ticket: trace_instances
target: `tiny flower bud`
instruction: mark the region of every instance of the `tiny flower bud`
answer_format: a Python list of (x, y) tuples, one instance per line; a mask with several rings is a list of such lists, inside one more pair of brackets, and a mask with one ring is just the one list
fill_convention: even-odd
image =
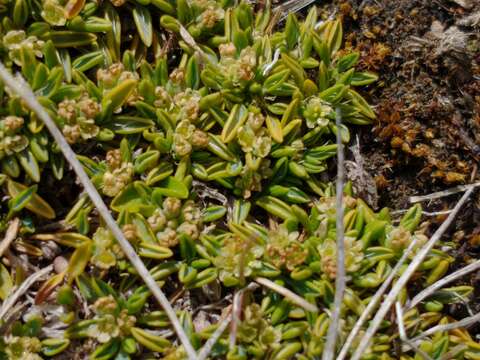
[(209, 141), (208, 136), (204, 131), (196, 129), (193, 134), (191, 140), (191, 144), (194, 146), (202, 148), (207, 146)]
[(130, 241), (131, 242), (135, 242), (133, 241), (137, 240), (137, 229), (136, 225), (132, 224), (126, 224), (122, 227), (122, 231), (126, 239)]
[(19, 129), (23, 126), (24, 122), (23, 118), (15, 116), (8, 116), (3, 120), (4, 126), (6, 131), (12, 133)]

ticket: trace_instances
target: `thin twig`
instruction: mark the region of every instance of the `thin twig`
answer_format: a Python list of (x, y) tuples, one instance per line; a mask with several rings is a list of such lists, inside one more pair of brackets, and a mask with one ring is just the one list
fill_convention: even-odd
[(213, 347), (219, 338), (223, 333), (230, 323), (232, 319), (232, 310), (230, 309), (223, 319), (219, 321), (219, 325), (215, 331), (210, 337), (201, 349), (198, 355), (198, 360), (205, 360), (209, 355)]
[(238, 328), (238, 325), (240, 321), (240, 316), (242, 308), (243, 296), (244, 292), (241, 290), (236, 292), (233, 299), (232, 310), (232, 319), (230, 328), (229, 341), (229, 349), (233, 349), (235, 347)]
[(341, 134), (341, 116), (340, 109), (336, 108), (336, 122), (337, 132), (336, 136), (337, 148), (337, 170), (336, 193), (336, 269), (335, 294), (332, 314), (327, 336), (327, 339), (322, 358), (324, 360), (333, 360), (335, 356), (335, 352), (337, 337), (340, 327), (340, 313), (346, 284), (345, 261), (344, 226), (344, 208), (343, 201), (344, 179), (344, 152)]
[[(422, 215), (432, 217), (442, 215), (447, 215), (451, 213), (451, 210), (445, 210), (432, 212), (424, 211), (422, 209)], [(403, 209), (399, 210), (396, 210), (391, 212), (391, 215), (394, 216), (403, 214), (409, 211), (409, 209)]]
[(425, 331), (418, 336), (411, 340), (413, 341), (417, 341), (430, 335), (433, 335), (434, 333), (448, 331), (463, 327), (467, 327), (472, 325), (480, 321), (480, 313), (477, 314), (452, 323), (440, 325), (435, 326)]
[(20, 222), (19, 218), (14, 218), (10, 223), (5, 234), (5, 235), (4, 239), (0, 242), (0, 258), (4, 253), (9, 247), (11, 243), (16, 237), (20, 226)]
[(0, 309), (0, 319), (4, 319), (4, 317), (8, 311), (27, 290), (37, 281), (44, 276), (51, 272), (53, 268), (53, 265), (50, 265), (42, 269), (33, 273), (26, 279), (22, 283), (15, 291), (8, 296), (3, 303)]
[(9, 309), (4, 317), (1, 318), (0, 333), (1, 334), (6, 334), (7, 329), (10, 329), (12, 325), (21, 315), (25, 313), (24, 309), (31, 304), (27, 304), (27, 301), (23, 302), (19, 302), (14, 306)]
[(377, 306), (381, 298), (394, 279), (397, 275), (406, 260), (414, 248), (417, 244), (419, 238), (414, 237), (405, 251), (381, 286), (376, 292), (369, 302), (367, 306), (355, 324), (348, 336), (336, 360), (343, 360), (346, 356), (349, 350), (352, 345), (355, 338), (365, 322), (369, 317), (372, 312)]
[(273, 13), (279, 12), (281, 15), (279, 21), (281, 21), (287, 17), (289, 13), (295, 13), (310, 5), (312, 3), (316, 1), (317, 0), (289, 0), (276, 7), (273, 9)]
[(179, 30), (180, 35), (187, 45), (188, 45), (199, 54), (202, 59), (203, 60), (211, 65), (216, 66), (216, 64), (212, 62), (211, 58), (203, 51), (192, 36), (184, 26), (182, 26), (179, 22), (178, 26), (179, 24), (180, 32)]
[(454, 208), (452, 212), (437, 230), (430, 239), (418, 252), (392, 288), (385, 299), (371, 322), (369, 327), (360, 341), (358, 346), (352, 357), (352, 360), (359, 360), (364, 353), (375, 333), (400, 292), (406, 285), (410, 278), (443, 234), (451, 224), (466, 201), (475, 189), (472, 187), (466, 191)]
[(411, 348), (418, 354), (427, 360), (433, 360), (429, 355), (415, 345), (413, 341), (408, 338), (405, 329), (403, 319), (403, 315), (401, 303), (398, 300), (395, 304), (396, 314), (397, 318), (397, 322), (399, 331), (400, 339)]
[(232, 306), (232, 318), (229, 337), (229, 349), (233, 349), (236, 343), (236, 338), (237, 334), (238, 324), (240, 321), (240, 316), (242, 309), (243, 301), (243, 297), (246, 291), (252, 291), (256, 289), (259, 285), (255, 283), (250, 283), (248, 286), (236, 292), (233, 299)]
[(105, 222), (120, 245), (123, 251), (165, 311), (185, 349), (189, 358), (193, 360), (198, 358), (195, 351), (189, 341), (173, 309), (162, 291), (147, 269), (142, 261), (126, 238), (111, 214), (97, 190), (89, 178), (70, 146), (49, 115), (41, 105), (36, 98), (30, 87), (19, 74), (14, 78), (8, 71), (0, 61), (0, 76), (6, 85), (25, 101), (27, 105), (45, 124), (51, 134), (59, 146), (66, 159), (70, 164), (78, 177), (85, 190)]
[(301, 297), (285, 287), (281, 286), (266, 278), (258, 277), (253, 280), (258, 283), (282, 295), (297, 305), (303, 308), (307, 311), (312, 312), (318, 312), (317, 306), (307, 301)]
[(414, 307), (419, 304), (422, 300), (426, 298), (432, 294), (437, 290), (441, 288), (447, 284), (463, 276), (480, 268), (480, 259), (456, 271), (436, 282), (416, 295), (406, 306), (406, 311)]
[(444, 353), (440, 359), (441, 360), (449, 360), (453, 359), (459, 354), (469, 348), (468, 347), (466, 344), (459, 344), (446, 353)]
[(444, 197), (462, 192), (466, 191), (472, 188), (474, 188), (480, 186), (480, 182), (470, 184), (466, 185), (461, 185), (448, 189), (426, 195), (420, 196), (413, 196), (409, 198), (409, 203), (414, 203), (426, 201)]

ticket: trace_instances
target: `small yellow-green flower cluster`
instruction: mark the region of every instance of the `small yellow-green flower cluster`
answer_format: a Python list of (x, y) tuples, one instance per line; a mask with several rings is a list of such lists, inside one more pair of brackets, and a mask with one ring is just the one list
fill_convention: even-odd
[(4, 340), (6, 346), (5, 353), (10, 360), (42, 360), (42, 356), (38, 355), (41, 349), (41, 343), (37, 338), (33, 337), (28, 337), (6, 336)]
[(132, 181), (133, 175), (133, 164), (129, 162), (123, 162), (121, 158), (120, 151), (117, 149), (108, 151), (106, 156), (106, 160), (108, 168), (103, 175), (103, 193), (108, 196), (114, 196), (118, 194), (122, 189)]
[(58, 115), (63, 122), (62, 132), (69, 143), (74, 144), (82, 140), (87, 140), (93, 138), (99, 134), (99, 128), (95, 123), (95, 117), (100, 113), (100, 105), (95, 101), (87, 96), (86, 96), (78, 100), (64, 100), (58, 104)]
[(44, 20), (51, 25), (58, 26), (64, 26), (66, 23), (65, 11), (64, 7), (65, 3), (64, 1), (52, 0), (42, 0), (42, 9), (41, 15)]
[(8, 116), (0, 121), (0, 159), (6, 156), (12, 155), (19, 152), (23, 150), (28, 146), (29, 142), (26, 136), (20, 133), (24, 124), (23, 118), (15, 116)]
[(219, 45), (219, 51), (221, 56), (220, 63), (220, 68), (223, 74), (225, 74), (226, 80), (230, 82), (237, 87), (243, 87), (254, 78), (257, 62), (257, 58), (254, 49), (251, 47), (247, 47), (241, 50), (237, 57), (237, 50), (233, 42)]
[(109, 230), (103, 227), (98, 227), (92, 238), (93, 244), (92, 256), (90, 261), (96, 266), (101, 269), (107, 269), (113, 266), (115, 266), (118, 260), (123, 258), (124, 256), (120, 246), (119, 246), (114, 237)]
[(288, 270), (293, 271), (297, 266), (301, 265), (305, 262), (308, 252), (303, 248), (299, 239), (299, 235), (298, 231), (289, 232), (285, 225), (274, 224), (272, 229), (268, 232), (269, 240), (266, 246), (266, 251), (269, 260), (278, 268), (285, 266)]
[(110, 295), (98, 299), (92, 306), (95, 313), (93, 324), (87, 329), (87, 335), (101, 343), (106, 343), (113, 338), (122, 337), (129, 334), (131, 329), (135, 324), (136, 320), (134, 316), (128, 315), (128, 309), (120, 309), (117, 301)]
[(255, 268), (260, 266), (258, 259), (263, 255), (263, 247), (255, 243), (255, 239), (245, 239), (232, 235), (225, 238), (220, 252), (214, 261), (215, 266), (219, 269), (219, 279), (227, 284), (231, 283), (236, 284), (243, 278), (251, 276)]
[(253, 303), (245, 307), (242, 320), (238, 329), (238, 337), (241, 342), (248, 344), (252, 344), (257, 347), (262, 351), (266, 352), (270, 346), (281, 341), (281, 332), (273, 327), (269, 322), (265, 320), (265, 316), (260, 306), (255, 303)]
[(193, 201), (189, 200), (182, 204), (181, 200), (172, 197), (168, 197), (164, 200), (162, 208), (157, 208), (153, 214), (147, 219), (150, 226), (155, 233), (159, 244), (168, 247), (173, 247), (177, 245), (179, 240), (179, 235), (185, 234), (193, 240), (198, 240), (202, 227), (202, 223), (201, 210), (197, 207)]
[(42, 52), (44, 44), (44, 41), (40, 40), (34, 35), (27, 36), (24, 30), (11, 30), (4, 35), (3, 40), (3, 44), (8, 51), (9, 58), (17, 65), (22, 65), (22, 49), (31, 50), (34, 56), (41, 57), (43, 56)]
[(321, 127), (327, 126), (331, 119), (335, 117), (334, 110), (331, 105), (327, 102), (318, 97), (314, 96), (305, 100), (305, 106), (303, 111), (303, 115), (305, 116), (307, 126), (310, 128)]
[[(353, 274), (360, 270), (362, 261), (364, 256), (363, 250), (363, 246), (361, 242), (352, 237), (346, 236), (344, 240), (345, 252), (345, 269), (347, 274)], [(318, 251), (321, 257), (322, 270), (329, 279), (335, 279), (337, 272), (337, 264), (336, 266), (337, 258), (336, 243), (332, 238), (319, 245)]]

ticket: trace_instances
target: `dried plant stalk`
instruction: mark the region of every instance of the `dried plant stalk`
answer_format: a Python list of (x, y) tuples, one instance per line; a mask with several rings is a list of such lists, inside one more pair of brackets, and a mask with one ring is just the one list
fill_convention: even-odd
[(410, 264), (395, 284), (385, 299), (366, 332), (360, 341), (358, 347), (352, 356), (352, 360), (359, 360), (369, 345), (370, 342), (375, 333), (400, 292), (406, 285), (410, 278), (434, 246), (454, 220), (459, 211), (470, 196), (475, 188), (471, 187), (465, 193), (454, 208), (452, 212), (437, 230), (430, 239), (420, 250), (412, 260)]
[(4, 239), (0, 242), (0, 257), (2, 256), (9, 247), (12, 241), (16, 238), (20, 225), (20, 221), (17, 217), (10, 222), (9, 226), (6, 231)]
[(336, 360), (343, 360), (346, 356), (355, 338), (361, 329), (366, 320), (368, 319), (373, 310), (377, 307), (380, 300), (391, 283), (400, 270), (405, 261), (411, 252), (418, 242), (418, 238), (414, 238), (402, 255), (397, 263), (381, 286), (376, 292), (359, 318), (352, 329), (347, 338)]
[(410, 347), (418, 354), (424, 358), (426, 360), (433, 360), (429, 355), (422, 350), (416, 346), (412, 340), (408, 339), (405, 328), (403, 320), (403, 313), (402, 308), (400, 302), (396, 301), (395, 305), (397, 320), (398, 327), (400, 338), (406, 344)]
[(0, 319), (4, 319), (5, 316), (8, 311), (17, 301), (35, 282), (39, 280), (44, 276), (51, 272), (53, 268), (53, 265), (50, 265), (40, 270), (35, 272), (22, 282), (22, 284), (11, 294), (9, 296), (3, 303), (0, 309)]
[(341, 116), (340, 109), (336, 109), (336, 119), (337, 133), (336, 137), (337, 147), (337, 169), (336, 192), (336, 253), (337, 257), (336, 264), (337, 270), (336, 275), (335, 286), (334, 307), (332, 313), (330, 325), (328, 331), (326, 345), (322, 357), (323, 360), (333, 360), (335, 355), (335, 350), (337, 335), (340, 329), (340, 312), (346, 285), (345, 258), (344, 229), (344, 209), (343, 200), (344, 178), (344, 151), (341, 136)]
[(458, 328), (467, 327), (472, 325), (480, 321), (480, 312), (474, 315), (463, 319), (459, 321), (447, 324), (435, 326), (425, 331), (413, 339), (411, 341), (417, 341), (421, 339), (434, 334), (438, 332), (450, 331)]
[(209, 355), (213, 347), (217, 341), (226, 329), (230, 323), (232, 319), (232, 310), (230, 309), (227, 313), (224, 318), (220, 320), (217, 328), (204, 345), (199, 352), (198, 360), (206, 360)]
[(290, 13), (295, 13), (300, 11), (311, 4), (317, 0), (289, 0), (274, 8), (274, 12), (278, 12), (280, 15), (280, 21), (285, 19), (288, 15)]
[(238, 327), (238, 323), (240, 322), (240, 316), (242, 311), (243, 299), (245, 292), (254, 290), (260, 286), (255, 283), (251, 283), (246, 287), (236, 292), (233, 298), (232, 307), (232, 317), (229, 338), (229, 346), (231, 350), (235, 346)]
[(288, 289), (275, 283), (267, 278), (258, 277), (254, 280), (260, 284), (267, 287), (272, 290), (282, 295), (297, 305), (303, 308), (307, 311), (312, 312), (318, 312), (318, 309), (316, 305), (312, 304), (296, 294)]
[(458, 270), (433, 284), (419, 293), (407, 304), (406, 309), (407, 310), (411, 309), (417, 305), (423, 300), (432, 294), (437, 290), (441, 288), (447, 284), (463, 276), (480, 268), (480, 260), (478, 260), (473, 263), (466, 266)]
[(466, 185), (461, 185), (448, 189), (421, 196), (413, 196), (409, 198), (410, 203), (414, 203), (432, 200), (452, 195), (480, 186), (480, 182), (477, 182), (472, 184)]

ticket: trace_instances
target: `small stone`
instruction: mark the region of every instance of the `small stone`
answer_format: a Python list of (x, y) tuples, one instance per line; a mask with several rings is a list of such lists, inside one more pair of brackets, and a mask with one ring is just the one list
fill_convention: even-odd
[(57, 256), (54, 260), (53, 263), (54, 269), (57, 274), (59, 274), (63, 272), (67, 269), (68, 265), (68, 261), (65, 257), (61, 256)]

